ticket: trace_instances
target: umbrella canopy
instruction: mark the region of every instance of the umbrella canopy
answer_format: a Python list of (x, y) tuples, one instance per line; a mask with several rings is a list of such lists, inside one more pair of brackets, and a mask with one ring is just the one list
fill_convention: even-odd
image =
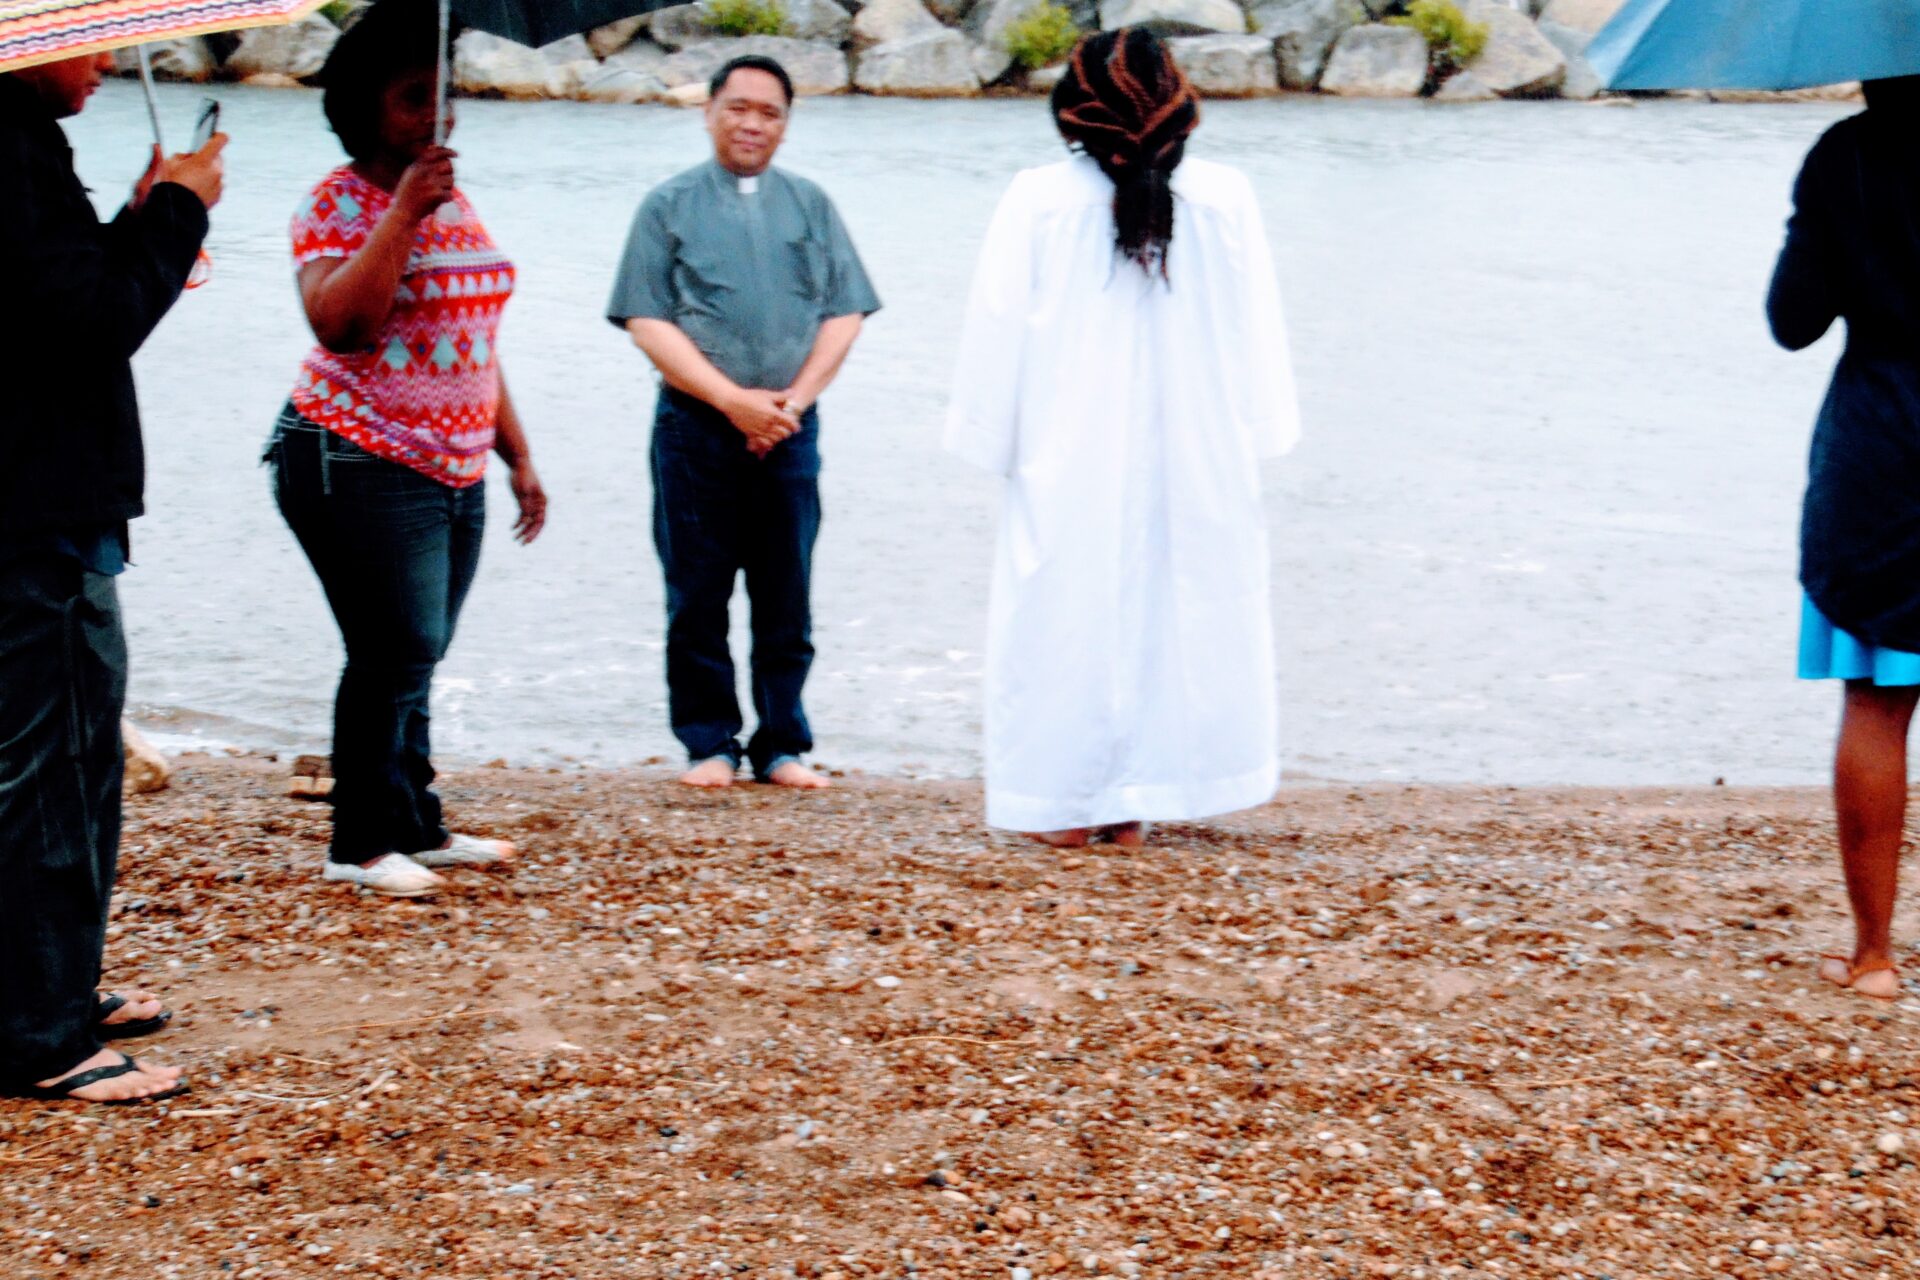
[(297, 21), (318, 9), (325, 0), (0, 0), (0, 72), (157, 41)]
[(608, 24), (685, 2), (681, 0), (453, 0), (452, 13), (464, 25), (529, 46), (537, 47)]
[(1920, 0), (1629, 0), (1589, 46), (1587, 57), (1607, 87), (1622, 90), (1729, 89), (1783, 90), (1920, 73)]

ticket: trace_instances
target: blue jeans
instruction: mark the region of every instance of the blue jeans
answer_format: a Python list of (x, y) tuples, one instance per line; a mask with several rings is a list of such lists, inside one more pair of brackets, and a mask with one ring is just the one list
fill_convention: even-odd
[[(817, 413), (809, 409), (798, 432), (761, 460), (750, 452), (741, 433), (720, 412), (692, 398), (664, 388), (659, 397), (651, 444), (655, 544), (664, 569), (667, 612), (667, 674), (671, 727), (692, 760), (748, 758), (761, 778), (779, 764), (812, 749), (812, 739), (801, 694), (812, 663), (810, 584), (812, 556), (821, 520)], [(737, 576), (744, 573), (751, 613), (751, 685), (757, 728), (743, 751), (739, 738), (743, 725), (729, 643), (729, 606)]]
[(440, 800), (431, 789), (429, 700), (434, 669), (447, 652), (464, 601), (477, 571), (485, 520), (484, 485), (456, 489), (367, 452), (351, 442), (301, 418), (290, 409), (283, 413), (268, 448), (278, 506), (318, 577), (341, 633), (347, 655), (336, 695), (332, 762), (334, 822), (330, 856), (334, 862), (363, 864), (390, 852), (411, 853), (437, 848), (447, 840)]
[(121, 816), (122, 748), (120, 718), (126, 690), (127, 658), (114, 577), (90, 571), (72, 556), (42, 550), (0, 557), (0, 1086), (18, 1086), (64, 1074), (98, 1051), (96, 989), (100, 977), (109, 899), (115, 880)]

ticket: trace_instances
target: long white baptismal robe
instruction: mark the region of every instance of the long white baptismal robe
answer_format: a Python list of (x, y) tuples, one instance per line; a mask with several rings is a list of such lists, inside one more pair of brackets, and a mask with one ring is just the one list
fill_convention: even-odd
[(1278, 734), (1267, 542), (1257, 461), (1289, 450), (1298, 435), (1298, 410), (1284, 321), (1268, 243), (1251, 184), (1235, 169), (1190, 158), (1175, 171), (1176, 223), (1164, 282), (1115, 254), (1112, 184), (1092, 161), (1080, 157), (1017, 175), (990, 225), (971, 293), (944, 443), (956, 455), (1006, 477), (991, 595), (985, 695), (987, 819), (994, 826), (1031, 831), (1210, 816), (1267, 802), (1279, 782)]

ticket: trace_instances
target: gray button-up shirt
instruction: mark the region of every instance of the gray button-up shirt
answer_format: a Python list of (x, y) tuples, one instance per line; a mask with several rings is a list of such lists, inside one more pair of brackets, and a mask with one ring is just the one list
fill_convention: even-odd
[(774, 169), (744, 181), (713, 160), (661, 183), (646, 196), (636, 216), (609, 304), (609, 319), (619, 327), (635, 317), (668, 321), (679, 327), (717, 368), (740, 387), (778, 391), (790, 386), (805, 364), (824, 320), (852, 314), (872, 315), (881, 305), (834, 205), (814, 182)]

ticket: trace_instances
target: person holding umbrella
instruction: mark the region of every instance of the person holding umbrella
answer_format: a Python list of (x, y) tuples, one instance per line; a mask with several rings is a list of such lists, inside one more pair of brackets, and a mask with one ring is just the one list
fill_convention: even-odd
[(0, 331), (0, 363), (10, 400), (0, 419), (0, 975), (0, 1090), (29, 1097), (120, 1104), (155, 1101), (185, 1091), (180, 1070), (147, 1064), (103, 1047), (103, 1041), (160, 1030), (170, 1017), (148, 993), (100, 997), (108, 901), (116, 874), (123, 759), (120, 728), (128, 663), (114, 579), (129, 563), (128, 522), (143, 513), (144, 457), (130, 360), (182, 293), (223, 191), (222, 135), (197, 153), (163, 158), (158, 149), (127, 205), (111, 222), (100, 222), (78, 177), (59, 120), (79, 114), (112, 66), (110, 54), (94, 52), (0, 72), (0, 272), (10, 292)]
[(1801, 531), (1801, 577), (1804, 590), (1799, 665), (1801, 678), (1843, 680), (1843, 712), (1833, 782), (1842, 860), (1856, 930), (1852, 952), (1822, 959), (1821, 977), (1859, 994), (1890, 999), (1900, 994), (1891, 929), (1908, 791), (1908, 731), (1920, 692), (1920, 172), (1913, 167), (1912, 146), (1920, 121), (1920, 76), (1866, 82), (1867, 111), (1833, 127), (1811, 151), (1794, 190), (1795, 207), (1767, 303), (1775, 339), (1792, 351), (1810, 346), (1842, 318), (1848, 339), (1815, 429)]
[(1888, 0), (1628, 0), (1588, 48), (1588, 59), (1607, 87), (1623, 90), (1790, 90), (1857, 80), (1864, 82), (1867, 110), (1829, 129), (1808, 156), (1794, 190), (1794, 210), (1768, 295), (1767, 313), (1776, 340), (1792, 351), (1810, 346), (1844, 318), (1848, 337), (1815, 429), (1801, 525), (1800, 578), (1804, 590), (1798, 664), (1801, 678), (1843, 680), (1843, 715), (1832, 776), (1841, 855), (1856, 934), (1851, 952), (1821, 958), (1820, 977), (1857, 994), (1892, 1000), (1901, 993), (1891, 934), (1908, 785), (1907, 735), (1920, 690), (1920, 178), (1911, 155), (1920, 126), (1920, 6)]
[(429, 703), (434, 669), (446, 653), (479, 561), (485, 514), (483, 481), (489, 452), (500, 454), (517, 507), (516, 538), (530, 544), (545, 526), (547, 499), (501, 370), (497, 332), (516, 274), (454, 182), (454, 153), (442, 146), (437, 13), (427, 0), (381, 0), (340, 37), (323, 71), (325, 115), (351, 160), (327, 175), (301, 204), (291, 227), (299, 292), (318, 344), (307, 357), (267, 448), (278, 506), (319, 579), (344, 641), (346, 658), (335, 701), (333, 835), (324, 877), (395, 897), (419, 897), (443, 887), (435, 867), (499, 865), (514, 858), (512, 844), (449, 832), (431, 781)]

